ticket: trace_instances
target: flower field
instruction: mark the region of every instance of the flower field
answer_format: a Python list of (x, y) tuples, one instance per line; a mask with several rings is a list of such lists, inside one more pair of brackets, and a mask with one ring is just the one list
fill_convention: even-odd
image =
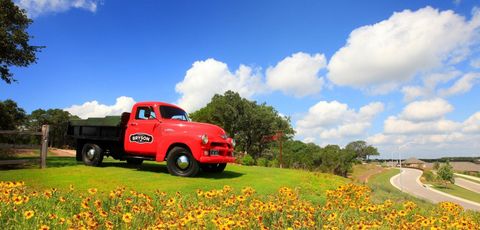
[(230, 186), (224, 186), (223, 189), (206, 191), (198, 190), (192, 194), (177, 193), (168, 195), (164, 192), (157, 191), (151, 196), (144, 193), (118, 188), (108, 193), (99, 192), (95, 187), (82, 192), (71, 186), (69, 191), (60, 191), (53, 189), (42, 191), (31, 190), (24, 182), (0, 182), (0, 228), (5, 229), (208, 229), (369, 229), (375, 228), (384, 229), (480, 229), (480, 212), (465, 211), (458, 205), (446, 202), (438, 204), (434, 209), (422, 210), (413, 202), (409, 201), (399, 204), (389, 200), (378, 204), (370, 201), (370, 189), (364, 186), (348, 184), (326, 192), (326, 203), (316, 205), (300, 198), (296, 190), (284, 187), (280, 188), (276, 194), (260, 196), (250, 186), (235, 192)]

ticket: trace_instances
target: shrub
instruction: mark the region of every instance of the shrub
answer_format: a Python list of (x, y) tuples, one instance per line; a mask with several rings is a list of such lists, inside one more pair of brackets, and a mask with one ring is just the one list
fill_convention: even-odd
[(270, 167), (279, 167), (279, 163), (278, 160), (274, 159), (269, 161), (268, 160), (267, 166)]
[(241, 161), (243, 165), (245, 165), (250, 166), (255, 164), (255, 162), (253, 158), (249, 155), (248, 154), (244, 156)]
[(268, 165), (268, 160), (266, 158), (260, 157), (262, 158), (258, 158), (256, 162), (258, 166), (260, 166), (267, 167)]
[(436, 177), (430, 170), (426, 170), (423, 172), (423, 176), (425, 180), (425, 181), (430, 182), (435, 182)]

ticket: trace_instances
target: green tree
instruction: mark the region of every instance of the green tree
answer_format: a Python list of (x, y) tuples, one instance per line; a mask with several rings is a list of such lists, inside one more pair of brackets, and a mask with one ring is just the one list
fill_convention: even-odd
[(52, 147), (62, 147), (65, 145), (71, 145), (70, 140), (66, 138), (66, 133), (69, 120), (73, 118), (79, 118), (76, 116), (72, 116), (69, 112), (59, 109), (51, 109), (45, 110), (41, 109), (37, 109), (31, 113), (28, 117), (27, 122), (27, 126), (29, 130), (41, 131), (42, 125), (50, 125), (49, 140), (49, 145)]
[(294, 131), (290, 124), (290, 119), (280, 116), (278, 112), (272, 107), (265, 104), (258, 104), (254, 101), (250, 101), (243, 98), (237, 93), (232, 91), (227, 91), (222, 95), (216, 94), (207, 106), (191, 114), (190, 117), (195, 121), (212, 123), (221, 126), (226, 131), (228, 135), (235, 139), (237, 143), (236, 150), (245, 151), (256, 159), (263, 154), (268, 147), (272, 145), (272, 142), (265, 141), (265, 137), (274, 135), (280, 132), (284, 135), (280, 138), (287, 139), (293, 137)]
[(439, 162), (437, 161), (435, 161), (433, 165), (433, 169), (436, 170), (438, 170), (440, 166)]
[(4, 101), (0, 101), (0, 130), (9, 130), (20, 129), (22, 125), (26, 118), (26, 114), (24, 110), (18, 106), (16, 102), (12, 100), (9, 99)]
[(445, 186), (447, 185), (447, 182), (454, 183), (454, 176), (453, 167), (449, 164), (448, 160), (447, 162), (438, 168), (437, 174), (439, 179), (444, 182)]
[(347, 149), (354, 152), (357, 158), (362, 158), (360, 159), (366, 160), (370, 157), (369, 156), (375, 155), (379, 155), (379, 154), (378, 150), (374, 147), (370, 145), (368, 145), (365, 141), (361, 140), (357, 140), (359, 141), (353, 141), (346, 145), (345, 149)]
[(26, 11), (21, 9), (10, 0), (0, 0), (0, 76), (2, 80), (9, 84), (15, 80), (9, 68), (15, 66), (25, 67), (37, 61), (36, 54), (44, 47), (28, 45), (31, 37), (27, 32), (28, 27), (33, 21), (26, 16)]

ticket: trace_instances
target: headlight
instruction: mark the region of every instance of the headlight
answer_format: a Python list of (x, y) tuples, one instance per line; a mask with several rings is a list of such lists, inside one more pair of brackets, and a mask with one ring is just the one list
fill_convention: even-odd
[(206, 145), (207, 144), (209, 140), (208, 141), (208, 136), (205, 134), (201, 136), (201, 140), (204, 145)]
[(231, 141), (233, 147), (235, 147), (236, 143), (234, 139), (232, 139), (232, 143)]

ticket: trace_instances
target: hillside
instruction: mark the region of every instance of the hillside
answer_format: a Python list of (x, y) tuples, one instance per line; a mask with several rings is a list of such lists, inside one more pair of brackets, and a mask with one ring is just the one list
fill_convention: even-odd
[(210, 174), (200, 173), (197, 177), (191, 178), (176, 177), (169, 174), (164, 163), (146, 162), (138, 167), (132, 167), (123, 162), (105, 159), (102, 167), (88, 167), (76, 162), (73, 157), (48, 157), (48, 168), (43, 170), (34, 168), (26, 169), (7, 170), (0, 173), (0, 181), (23, 181), (34, 189), (41, 189), (56, 188), (60, 190), (66, 190), (71, 185), (81, 190), (96, 188), (101, 192), (107, 192), (118, 187), (123, 187), (146, 193), (152, 193), (157, 189), (168, 193), (181, 192), (185, 194), (193, 193), (198, 189), (206, 190), (219, 189), (226, 185), (238, 190), (247, 186), (254, 188), (259, 194), (272, 194), (282, 187), (298, 188), (302, 197), (312, 201), (320, 201), (324, 199), (324, 191), (334, 189), (343, 184), (348, 183), (348, 179), (328, 174), (314, 173), (300, 170), (258, 167), (254, 166), (228, 165), (225, 172), (221, 174)]

